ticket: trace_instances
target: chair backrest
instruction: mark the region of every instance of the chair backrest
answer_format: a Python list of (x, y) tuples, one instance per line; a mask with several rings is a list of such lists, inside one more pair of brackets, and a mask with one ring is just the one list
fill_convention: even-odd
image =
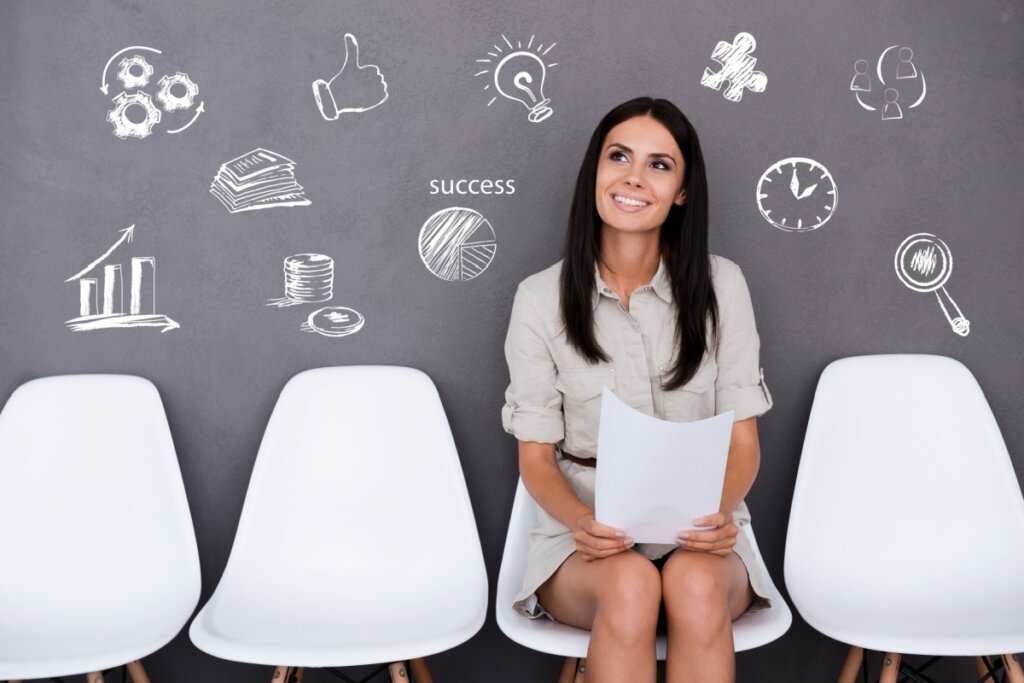
[(324, 609), (336, 609), (339, 601), (353, 608), (351, 585), (362, 585), (368, 604), (386, 594), (394, 602), (407, 590), (454, 590), (457, 595), (477, 597), (449, 605), (451, 610), (466, 610), (478, 629), (486, 613), (486, 574), (477, 530), (458, 454), (437, 390), (426, 374), (412, 368), (384, 366), (325, 367), (300, 373), (286, 384), (271, 415), (257, 456), (233, 546), (218, 592), (265, 590), (282, 599), (302, 580), (305, 590), (315, 590)]
[(73, 375), (38, 379), (24, 384), (13, 393), (0, 416), (0, 643), (10, 643), (87, 616), (83, 621), (117, 621), (136, 647), (152, 634), (157, 649), (177, 633), (197, 604), (200, 591), (199, 559), (189, 509), (166, 417), (157, 389), (146, 379), (122, 375)]
[(963, 364), (942, 356), (905, 354), (852, 357), (833, 362), (825, 369), (819, 381), (805, 437), (791, 511), (785, 559), (785, 579), (795, 605), (810, 623), (834, 623), (839, 617), (878, 622), (881, 614), (915, 609), (928, 599), (945, 600), (953, 594), (966, 605), (990, 589), (979, 577), (998, 582), (1001, 578), (1018, 577), (1024, 562), (1024, 500), (996, 421), (976, 380)]

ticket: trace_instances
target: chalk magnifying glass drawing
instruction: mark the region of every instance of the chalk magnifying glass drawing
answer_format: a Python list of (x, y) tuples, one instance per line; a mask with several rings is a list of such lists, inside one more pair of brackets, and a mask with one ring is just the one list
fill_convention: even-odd
[(906, 238), (898, 248), (895, 257), (895, 270), (902, 283), (912, 290), (920, 292), (935, 292), (940, 307), (954, 332), (961, 336), (968, 336), (970, 329), (970, 322), (964, 315), (944, 286), (951, 274), (953, 263), (951, 252), (945, 242), (930, 233), (917, 233)]

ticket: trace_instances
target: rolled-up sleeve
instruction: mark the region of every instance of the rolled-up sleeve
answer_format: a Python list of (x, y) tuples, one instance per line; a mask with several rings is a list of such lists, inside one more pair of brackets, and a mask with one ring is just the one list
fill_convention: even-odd
[(564, 421), (562, 409), (562, 394), (555, 387), (556, 367), (547, 342), (543, 324), (529, 291), (520, 285), (515, 297), (504, 348), (510, 376), (510, 382), (505, 393), (506, 402), (502, 410), (502, 421), (505, 431), (522, 441), (557, 443), (564, 438)]
[(729, 272), (721, 279), (727, 283), (720, 299), (720, 319), (719, 336), (716, 354), (718, 373), (715, 385), (716, 397), (716, 415), (734, 409), (734, 420), (738, 421), (765, 414), (772, 406), (772, 399), (764, 380), (764, 374), (759, 365), (760, 340), (756, 330), (753, 310), (747, 284), (738, 266), (729, 262)]

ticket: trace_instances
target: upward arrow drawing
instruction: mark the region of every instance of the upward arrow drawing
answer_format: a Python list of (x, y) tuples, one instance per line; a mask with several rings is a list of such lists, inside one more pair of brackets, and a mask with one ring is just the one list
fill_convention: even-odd
[(66, 283), (73, 281), (83, 276), (108, 257), (118, 247), (125, 241), (130, 242), (132, 241), (135, 226), (134, 224), (122, 230), (121, 229), (122, 236), (103, 254), (98, 258), (92, 262), (79, 272), (65, 280)]

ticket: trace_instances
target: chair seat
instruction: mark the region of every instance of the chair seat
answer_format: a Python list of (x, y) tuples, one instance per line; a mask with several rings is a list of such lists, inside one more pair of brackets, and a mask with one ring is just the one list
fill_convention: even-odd
[[(566, 657), (586, 658), (590, 637), (590, 631), (569, 626), (546, 618), (529, 619), (515, 612), (512, 606), (516, 595), (520, 589), (525, 566), (528, 530), (537, 523), (536, 504), (520, 480), (513, 508), (504, 555), (499, 576), (496, 600), (496, 618), (499, 628), (512, 640), (533, 650)], [(776, 587), (770, 584), (772, 608), (746, 614), (733, 623), (734, 648), (737, 652), (755, 648), (773, 641), (785, 634), (792, 622), (792, 613)], [(663, 661), (666, 656), (666, 638), (660, 635), (657, 640), (657, 658)], [(760, 556), (750, 524), (743, 528), (760, 560)]]
[[(321, 582), (315, 595), (298, 585), (263, 587), (225, 583), (195, 619), (189, 632), (192, 639), (202, 650), (229, 660), (266, 664), (314, 667), (333, 666), (352, 666), (402, 660), (426, 656), (447, 650), (469, 639), (480, 627), (482, 605), (486, 605), (486, 585), (469, 577), (454, 577), (450, 584), (390, 581), (388, 591), (366, 590), (367, 583), (336, 580), (333, 592)], [(479, 600), (465, 600), (465, 586), (477, 583)], [(454, 592), (449, 586), (461, 586)]]

